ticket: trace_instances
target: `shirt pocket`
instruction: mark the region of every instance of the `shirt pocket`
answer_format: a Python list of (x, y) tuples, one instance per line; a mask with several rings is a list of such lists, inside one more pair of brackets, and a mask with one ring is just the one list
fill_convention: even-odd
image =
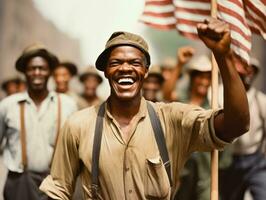
[(146, 159), (146, 171), (144, 183), (145, 197), (148, 199), (170, 199), (170, 184), (166, 170), (160, 157), (153, 159)]

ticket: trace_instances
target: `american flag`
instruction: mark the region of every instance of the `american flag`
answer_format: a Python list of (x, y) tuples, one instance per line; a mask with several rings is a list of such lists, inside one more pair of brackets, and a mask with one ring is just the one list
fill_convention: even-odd
[[(249, 62), (250, 56), (249, 56), (251, 49), (251, 34), (254, 33), (259, 34), (266, 40), (266, 0), (217, 0), (217, 11), (218, 18), (223, 20), (229, 23), (231, 30), (232, 46), (231, 46), (234, 52), (247, 62)], [(197, 32), (196, 27), (197, 23), (201, 22), (210, 16), (211, 0), (146, 0), (144, 11), (140, 19), (144, 23), (152, 27), (163, 30), (176, 29), (184, 36), (190, 38), (197, 38)]]

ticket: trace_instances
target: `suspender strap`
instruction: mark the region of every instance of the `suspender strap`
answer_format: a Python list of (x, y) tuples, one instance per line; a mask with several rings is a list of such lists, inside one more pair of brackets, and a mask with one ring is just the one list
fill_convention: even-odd
[(171, 171), (171, 167), (167, 149), (163, 131), (160, 121), (152, 105), (148, 102), (147, 101), (147, 105), (148, 111), (152, 126), (156, 141), (157, 145), (159, 149), (160, 155), (164, 164), (164, 166), (166, 170), (170, 184), (172, 187)]
[[(26, 142), (26, 137), (25, 120), (25, 101), (21, 101), (23, 102), (19, 102), (20, 108), (20, 135), (21, 145), (22, 161), (23, 169), (26, 170), (27, 168), (27, 159)], [(57, 110), (57, 128), (55, 145), (54, 150), (51, 161), (52, 161), (54, 156), (55, 150), (57, 143), (60, 130), (61, 124), (61, 99), (59, 93), (57, 96), (58, 101)]]
[(26, 170), (27, 170), (27, 161), (26, 144), (26, 138), (25, 121), (25, 101), (23, 101), (19, 103), (20, 107), (20, 131), (21, 129), (20, 133), (21, 147), (22, 161), (23, 169)]
[[(92, 183), (91, 187), (92, 191), (92, 199), (98, 199), (97, 194), (98, 194), (99, 184), (98, 175), (99, 177), (99, 157), (100, 153), (101, 143), (103, 124), (103, 120), (105, 111), (105, 107), (104, 103), (102, 103), (99, 109), (97, 117), (94, 135), (93, 149), (92, 156)], [(168, 153), (166, 146), (165, 140), (162, 127), (159, 119), (154, 109), (151, 105), (151, 104), (147, 102), (148, 111), (153, 129), (157, 145), (162, 159), (169, 179), (170, 185), (172, 186), (171, 172), (171, 168)]]
[(96, 122), (94, 136), (93, 146), (92, 163), (92, 183), (91, 187), (92, 191), (92, 199), (98, 199), (97, 193), (98, 195), (99, 182), (98, 178), (99, 174), (99, 159), (101, 144), (102, 133), (103, 125), (103, 120), (105, 112), (105, 105), (103, 102), (100, 106), (97, 117)]

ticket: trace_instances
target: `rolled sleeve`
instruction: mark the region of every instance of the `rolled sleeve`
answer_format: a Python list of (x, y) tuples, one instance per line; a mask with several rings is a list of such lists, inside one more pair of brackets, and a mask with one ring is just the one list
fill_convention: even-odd
[(222, 109), (217, 109), (215, 110), (207, 110), (197, 111), (192, 118), (191, 123), (192, 121), (192, 134), (190, 144), (190, 148), (189, 152), (198, 151), (210, 151), (214, 149), (223, 150), (224, 147), (228, 144), (230, 144), (228, 142), (224, 141), (217, 137), (215, 132), (214, 123), (215, 116), (217, 116), (221, 111), (222, 113)]
[(210, 129), (210, 135), (214, 144), (215, 144), (215, 148), (219, 150), (223, 150), (225, 146), (230, 144), (233, 142), (227, 142), (223, 140), (218, 137), (217, 136), (215, 132), (214, 123), (215, 115), (216, 117), (219, 113), (223, 112), (223, 109), (218, 109), (213, 112), (211, 117), (209, 121), (210, 121), (209, 125)]
[(78, 144), (77, 129), (72, 122), (72, 116), (66, 122), (63, 127), (60, 133), (59, 138), (54, 157), (52, 164), (50, 175), (44, 180), (40, 187), (40, 189), (44, 192), (50, 197), (54, 199), (66, 200), (71, 199), (79, 169), (79, 161)]
[(69, 200), (71, 195), (70, 195), (68, 187), (63, 185), (59, 181), (52, 179), (54, 178), (50, 175), (46, 177), (40, 186), (40, 190), (47, 194), (49, 197), (55, 200)]

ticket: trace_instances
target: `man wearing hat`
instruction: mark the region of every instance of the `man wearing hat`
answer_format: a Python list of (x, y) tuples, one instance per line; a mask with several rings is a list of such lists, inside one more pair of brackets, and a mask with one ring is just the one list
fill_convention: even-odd
[(70, 90), (70, 82), (74, 76), (76, 76), (78, 72), (77, 66), (73, 63), (68, 61), (65, 61), (58, 64), (53, 71), (53, 77), (56, 86), (55, 91), (59, 93), (63, 93), (71, 97), (76, 103), (78, 107), (78, 109), (80, 109), (84, 108), (84, 101), (79, 95), (74, 92)]
[[(249, 104), (249, 109), (252, 114), (250, 121), (250, 130), (245, 134), (238, 138), (232, 145), (230, 149), (232, 153), (232, 163), (228, 168), (221, 170), (220, 179), (221, 196), (223, 200), (234, 200), (243, 199), (246, 192), (249, 191), (253, 199), (258, 200), (262, 200), (266, 199), (266, 108), (266, 95), (255, 88), (252, 85), (260, 70), (260, 62), (255, 58), (251, 58), (251, 62), (248, 68), (249, 73), (244, 73), (239, 70), (239, 73), (246, 90)], [(241, 65), (241, 63), (237, 61), (237, 65)]]
[[(196, 50), (193, 47), (189, 46), (183, 46), (185, 47), (180, 47), (177, 52), (177, 62), (175, 58), (168, 57), (163, 60), (162, 67), (162, 74), (165, 80), (163, 86), (163, 92), (164, 100), (169, 102), (176, 101), (177, 101), (179, 97), (178, 97), (180, 92), (179, 91), (177, 92), (186, 82), (180, 80), (183, 67), (191, 58)], [(178, 84), (177, 83), (177, 79), (178, 81), (179, 79)]]
[(20, 82), (20, 79), (17, 77), (13, 77), (9, 78), (4, 81), (3, 81), (1, 86), (3, 91), (5, 92), (6, 96), (9, 96), (18, 92), (18, 86)]
[(162, 95), (161, 91), (164, 80), (163, 76), (162, 75), (160, 66), (156, 65), (153, 65), (149, 70), (147, 78), (144, 80), (143, 87), (143, 97), (147, 100), (155, 102), (160, 101), (162, 101)]
[(98, 95), (97, 94), (97, 89), (102, 82), (102, 78), (97, 71), (94, 66), (90, 66), (86, 68), (86, 69), (79, 77), (80, 82), (83, 84), (84, 91), (83, 92), (82, 97), (84, 98), (85, 102), (84, 106), (82, 107), (86, 107), (96, 105), (101, 103), (102, 101)]
[(248, 104), (243, 85), (235, 69), (231, 58), (230, 43), (230, 33), (228, 25), (216, 19), (209, 19), (198, 25), (199, 36), (214, 53), (217, 59), (225, 83), (225, 105), (224, 110), (204, 110), (199, 107), (178, 103), (153, 103), (145, 100), (142, 96), (141, 90), (150, 64), (150, 57), (147, 44), (141, 36), (126, 32), (114, 32), (106, 44), (105, 50), (101, 53), (96, 62), (96, 68), (103, 72), (108, 80), (111, 90), (108, 100), (100, 106), (93, 106), (78, 112), (70, 117), (62, 129), (51, 170), (51, 174), (46, 178), (40, 187), (51, 199), (71, 199), (77, 174), (81, 177), (85, 199), (170, 199), (177, 190), (179, 173), (191, 152), (199, 150), (206, 151), (216, 148), (221, 149), (228, 143), (248, 130), (249, 120)]
[(0, 144), (5, 137), (6, 141), (4, 148), (4, 162), (9, 171), (4, 190), (4, 200), (38, 200), (47, 198), (45, 194), (41, 192), (38, 188), (41, 182), (49, 170), (58, 134), (61, 125), (70, 114), (76, 110), (76, 105), (74, 101), (65, 95), (58, 95), (54, 92), (50, 92), (47, 88), (47, 83), (51, 74), (58, 62), (57, 58), (42, 45), (38, 44), (34, 44), (26, 48), (16, 62), (16, 69), (24, 74), (28, 87), (27, 91), (10, 96), (2, 100), (0, 104)]
[[(190, 200), (204, 200), (209, 199), (210, 193), (210, 153), (208, 152), (195, 152), (187, 161), (183, 170), (180, 177), (180, 186), (175, 199)], [(186, 66), (185, 71), (189, 78), (189, 85), (178, 96), (178, 101), (195, 105), (199, 106), (205, 109), (210, 109), (210, 104), (207, 97), (208, 91), (211, 84), (211, 65), (210, 54), (209, 56), (205, 54), (199, 55), (194, 54), (193, 57), (189, 57), (186, 62), (182, 62), (183, 59), (179, 57), (179, 63), (180, 61), (179, 67)], [(191, 48), (182, 47), (178, 50), (179, 54), (184, 54)]]

